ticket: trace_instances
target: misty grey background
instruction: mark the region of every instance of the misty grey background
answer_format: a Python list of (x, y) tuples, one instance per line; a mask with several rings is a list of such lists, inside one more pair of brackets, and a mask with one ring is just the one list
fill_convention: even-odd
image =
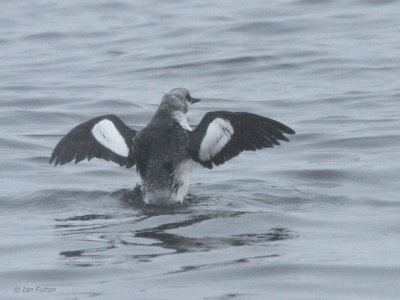
[[(400, 82), (400, 1), (218, 1), (38, 1), (18, 0), (0, 2), (0, 290), (3, 298), (111, 299), (374, 299), (396, 299), (400, 294), (399, 112)], [(134, 170), (98, 160), (55, 168), (47, 163), (52, 150), (62, 135), (78, 124), (98, 115), (115, 113), (136, 130), (142, 128), (152, 116), (164, 92), (175, 87), (185, 87), (204, 101), (196, 104), (188, 114), (189, 123), (195, 125), (209, 110), (249, 111), (279, 120), (298, 131), (290, 142), (273, 149), (246, 153), (211, 171), (199, 167), (194, 170), (190, 192), (194, 198), (188, 205), (171, 209), (144, 208), (130, 202), (129, 193), (139, 179)], [(57, 288), (55, 293), (23, 295), (14, 291), (15, 287), (37, 287)]]

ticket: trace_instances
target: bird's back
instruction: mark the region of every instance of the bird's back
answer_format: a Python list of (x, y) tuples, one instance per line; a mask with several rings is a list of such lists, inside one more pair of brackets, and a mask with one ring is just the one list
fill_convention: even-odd
[(187, 131), (180, 126), (176, 121), (170, 118), (161, 116), (156, 117), (141, 131), (138, 134), (134, 141), (134, 146), (137, 162), (137, 169), (142, 179), (144, 195), (146, 198), (150, 198), (154, 201), (159, 201), (159, 198), (168, 198), (174, 181), (174, 172), (179, 163), (185, 160), (187, 154), (188, 136)]

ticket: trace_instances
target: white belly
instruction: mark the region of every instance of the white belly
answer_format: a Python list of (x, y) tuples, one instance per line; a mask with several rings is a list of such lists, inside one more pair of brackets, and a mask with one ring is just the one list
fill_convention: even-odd
[(174, 175), (174, 183), (180, 184), (178, 189), (172, 191), (170, 196), (171, 202), (176, 202), (181, 203), (184, 199), (187, 194), (188, 188), (189, 188), (190, 176), (194, 162), (191, 159), (187, 159), (178, 164), (178, 165), (175, 170)]
[(187, 193), (189, 186), (190, 176), (194, 161), (190, 159), (188, 159), (179, 163), (175, 169), (173, 176), (172, 189), (164, 190), (166, 189), (158, 190), (147, 190), (146, 185), (147, 184), (143, 184), (144, 193), (143, 202), (150, 204), (159, 204), (178, 203), (182, 203)]

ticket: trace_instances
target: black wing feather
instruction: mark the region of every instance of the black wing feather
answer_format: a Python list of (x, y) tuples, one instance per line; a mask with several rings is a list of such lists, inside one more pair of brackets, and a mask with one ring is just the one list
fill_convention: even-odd
[[(85, 159), (100, 158), (109, 161), (117, 162), (121, 166), (132, 167), (136, 163), (132, 145), (133, 139), (136, 135), (136, 131), (128, 127), (121, 119), (114, 115), (104, 115), (92, 119), (75, 127), (59, 141), (52, 153), (49, 163), (55, 163), (56, 166), (70, 162), (75, 159), (75, 164)], [(111, 121), (124, 139), (129, 150), (129, 154), (128, 157), (121, 156), (100, 144), (93, 136), (91, 132), (92, 129), (96, 124), (105, 119)]]
[[(280, 145), (279, 140), (284, 141), (289, 141), (285, 134), (295, 134), (295, 131), (283, 124), (277, 121), (251, 113), (242, 112), (214, 111), (206, 114), (196, 128), (190, 133), (189, 140), (189, 153), (193, 159), (201, 164), (205, 167), (210, 168), (214, 165), (220, 165), (238, 155), (245, 150), (256, 151), (254, 150)], [(208, 127), (216, 118), (220, 118), (229, 121), (234, 131), (230, 139), (222, 149), (207, 161), (201, 160), (199, 156), (200, 147), (201, 143), (206, 135)]]

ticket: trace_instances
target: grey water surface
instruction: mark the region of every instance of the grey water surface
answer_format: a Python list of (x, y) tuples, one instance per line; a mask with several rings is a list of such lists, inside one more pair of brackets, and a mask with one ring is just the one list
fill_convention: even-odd
[[(0, 3), (0, 299), (386, 299), (400, 299), (400, 2), (371, 0), (316, 1), (310, 0), (258, 1), (145, 1), (111, 0), (92, 1), (19, 0)], [(139, 178), (134, 169), (126, 169), (100, 159), (55, 168), (47, 163), (57, 141), (74, 126), (98, 115), (114, 113), (134, 129), (143, 128), (154, 112), (164, 92), (176, 87), (185, 87), (204, 101), (193, 106), (188, 115), (189, 123), (194, 127), (208, 110), (248, 111), (279, 120), (297, 131), (291, 142), (272, 149), (245, 153), (212, 171), (198, 167), (194, 169), (188, 203), (175, 207), (146, 207), (131, 200), (131, 192)]]

